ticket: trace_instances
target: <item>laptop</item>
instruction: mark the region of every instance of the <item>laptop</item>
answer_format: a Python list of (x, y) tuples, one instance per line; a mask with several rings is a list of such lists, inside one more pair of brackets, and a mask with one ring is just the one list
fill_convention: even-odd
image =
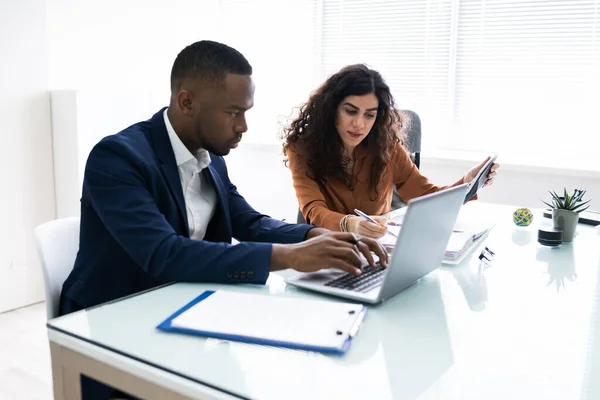
[(346, 272), (333, 268), (310, 273), (302, 273), (286, 279), (287, 283), (298, 287), (371, 304), (376, 304), (391, 298), (440, 266), (456, 220), (468, 189), (468, 184), (463, 184), (408, 201), (406, 213), (387, 268), (385, 269), (378, 265), (374, 268), (367, 265), (363, 268), (363, 273), (359, 276), (354, 276)]

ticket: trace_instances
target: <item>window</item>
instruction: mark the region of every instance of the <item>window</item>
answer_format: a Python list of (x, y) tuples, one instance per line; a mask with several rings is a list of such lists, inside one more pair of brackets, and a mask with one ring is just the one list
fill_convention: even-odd
[(456, 64), (454, 144), (458, 147), (497, 149), (501, 152), (526, 155), (532, 151), (547, 155), (547, 159), (557, 161), (571, 154), (592, 155), (593, 146), (585, 145), (598, 142), (595, 138), (600, 132), (600, 122), (594, 116), (600, 102), (600, 1), (556, 0), (461, 0), (457, 22), (457, 51)]
[(254, 66), (257, 84), (256, 107), (249, 122), (264, 133), (247, 136), (252, 140), (274, 143), (283, 116), (289, 116), (293, 108), (306, 100), (311, 90), (344, 65), (363, 62), (380, 71), (390, 86), (399, 107), (417, 112), (423, 122), (423, 146), (427, 149), (453, 149), (496, 152), (521, 159), (534, 157), (543, 164), (572, 155), (591, 161), (598, 146), (596, 137), (600, 132), (600, 119), (593, 117), (600, 102), (600, 0), (286, 0), (275, 2), (265, 1), (220, 0), (221, 20), (228, 30), (222, 32), (222, 39), (243, 51)]
[[(380, 71), (391, 89), (398, 106), (403, 109), (410, 109), (418, 113), (429, 131), (441, 131), (449, 122), (451, 71), (451, 30), (452, 0), (385, 1), (369, 0), (324, 0), (322, 36), (322, 79), (348, 64), (364, 63)], [(424, 135), (423, 139), (433, 143), (433, 136)], [(439, 139), (444, 139), (444, 135), (439, 135)]]

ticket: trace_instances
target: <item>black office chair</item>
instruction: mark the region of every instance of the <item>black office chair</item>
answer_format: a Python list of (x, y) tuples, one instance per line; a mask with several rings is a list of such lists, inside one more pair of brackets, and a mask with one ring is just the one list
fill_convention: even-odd
[[(414, 111), (408, 110), (402, 110), (403, 124), (402, 132), (404, 132), (405, 146), (411, 155), (411, 159), (417, 168), (420, 168), (421, 140), (422, 134), (420, 117)], [(397, 192), (395, 184), (392, 195), (391, 210), (394, 210), (406, 206), (406, 205), (401, 199)]]
[[(420, 166), (421, 142), (421, 121), (419, 116), (414, 111), (408, 110), (401, 111), (403, 119), (403, 126), (402, 131), (404, 132), (405, 146), (408, 150), (411, 156), (413, 162), (418, 169)], [(392, 195), (391, 211), (406, 206), (406, 204), (400, 199), (395, 186)], [(302, 213), (298, 208), (297, 223), (306, 223)]]

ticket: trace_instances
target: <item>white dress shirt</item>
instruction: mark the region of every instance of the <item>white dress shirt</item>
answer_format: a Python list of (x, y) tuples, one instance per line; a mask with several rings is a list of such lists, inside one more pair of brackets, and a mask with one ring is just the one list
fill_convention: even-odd
[(204, 149), (199, 149), (194, 156), (185, 146), (181, 140), (177, 135), (167, 115), (167, 110), (164, 110), (164, 116), (165, 124), (174, 154), (178, 169), (185, 202), (190, 238), (198, 240), (202, 240), (205, 236), (207, 227), (215, 212), (217, 201), (217, 197), (215, 189), (212, 183), (202, 176), (201, 171), (209, 165), (211, 161), (208, 151)]

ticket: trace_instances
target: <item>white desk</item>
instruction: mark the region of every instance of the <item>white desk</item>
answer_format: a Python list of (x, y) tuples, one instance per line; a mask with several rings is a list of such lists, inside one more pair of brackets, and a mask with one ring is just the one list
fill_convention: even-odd
[(142, 397), (152, 399), (184, 398), (321, 399), (503, 399), (600, 399), (600, 237), (590, 226), (580, 225), (574, 243), (556, 248), (543, 247), (536, 243), (538, 223), (550, 224), (537, 212), (533, 227), (516, 228), (511, 221), (512, 207), (477, 204), (497, 217), (498, 223), (484, 243), (497, 254), (489, 269), (479, 271), (478, 249), (460, 265), (442, 268), (382, 305), (371, 307), (359, 332), (347, 354), (338, 356), (229, 342), (157, 331), (154, 327), (167, 316), (206, 289), (270, 292), (274, 296), (318, 296), (285, 285), (281, 276), (272, 274), (267, 286), (227, 286), (207, 284), (177, 284), (53, 320), (48, 323), (56, 398), (77, 398), (78, 374), (82, 372)]

